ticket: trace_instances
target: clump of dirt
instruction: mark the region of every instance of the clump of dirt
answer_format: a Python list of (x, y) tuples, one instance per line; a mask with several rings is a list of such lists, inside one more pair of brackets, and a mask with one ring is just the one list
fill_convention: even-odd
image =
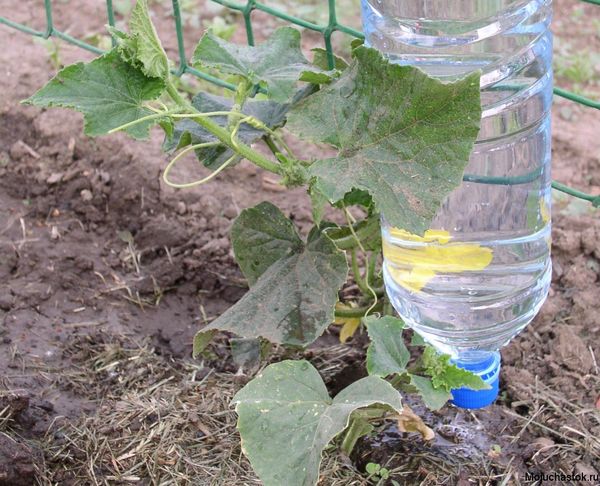
[(36, 466), (40, 464), (42, 460), (42, 454), (40, 449), (35, 448), (32, 444), (24, 442), (0, 432), (0, 486), (27, 486), (34, 484), (36, 477)]

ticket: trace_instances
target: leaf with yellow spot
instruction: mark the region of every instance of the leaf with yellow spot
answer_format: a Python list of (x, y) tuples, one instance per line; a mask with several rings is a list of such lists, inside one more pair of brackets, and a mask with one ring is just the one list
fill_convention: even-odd
[(493, 251), (489, 248), (473, 243), (450, 243), (451, 237), (447, 231), (441, 230), (427, 230), (422, 237), (400, 229), (391, 229), (390, 235), (408, 242), (417, 244), (410, 246), (397, 246), (384, 241), (383, 246), (384, 257), (389, 264), (388, 268), (389, 272), (396, 283), (413, 292), (420, 292), (426, 284), (438, 274), (457, 273), (482, 270), (490, 264), (493, 258)]

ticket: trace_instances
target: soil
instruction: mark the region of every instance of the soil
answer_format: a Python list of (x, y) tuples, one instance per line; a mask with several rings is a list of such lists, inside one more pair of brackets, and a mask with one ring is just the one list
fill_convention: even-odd
[[(311, 222), (308, 197), (301, 189), (283, 192), (269, 176), (245, 162), (200, 189), (177, 191), (163, 185), (159, 176), (165, 163), (158, 131), (145, 143), (135, 143), (119, 135), (90, 139), (82, 135), (82, 117), (59, 109), (44, 111), (17, 103), (38, 89), (53, 73), (46, 47), (24, 34), (2, 27), (0, 31), (0, 59), (0, 384), (0, 485), (62, 484), (165, 484), (150, 473), (131, 480), (113, 475), (111, 462), (85, 441), (122, 406), (153, 395), (168, 385), (194, 401), (218, 392), (231, 395), (248, 379), (229, 358), (225, 344), (215, 347), (213, 359), (191, 361), (191, 341), (196, 331), (241, 297), (247, 288), (233, 257), (227, 232), (240, 210), (264, 200), (273, 201), (304, 230)], [(502, 351), (501, 397), (493, 407), (470, 413), (449, 406), (433, 414), (409, 397), (410, 404), (438, 434), (431, 445), (388, 424), (375, 437), (361, 440), (350, 461), (340, 464), (328, 456), (321, 484), (370, 484), (363, 473), (368, 461), (386, 466), (400, 484), (528, 484), (524, 473), (600, 474), (600, 217), (589, 205), (558, 196), (553, 207), (553, 283), (549, 298), (534, 322)], [(554, 177), (589, 193), (600, 193), (600, 117), (597, 111), (557, 99), (553, 117)], [(358, 336), (349, 346), (323, 346), (336, 341), (335, 329), (304, 354), (322, 371), (333, 394), (363, 374), (364, 336)], [(214, 450), (232, 448), (206, 467), (206, 477), (177, 477), (170, 484), (258, 485), (237, 447), (223, 441), (211, 444)], [(82, 38), (102, 30), (104, 2), (85, 1), (76, 9), (55, 1), (55, 19), (72, 35)], [(1, 14), (36, 27), (43, 26), (43, 9), (31, 10), (25, 1), (0, 0)], [(572, 11), (583, 7), (591, 19), (595, 7), (566, 0), (558, 3), (559, 35), (569, 32)], [(170, 54), (175, 53), (168, 5), (153, 5)], [(64, 64), (91, 57), (79, 49), (60, 43), (60, 61)], [(258, 17), (256, 30), (259, 40), (272, 30), (273, 22)], [(188, 49), (201, 30), (187, 26)], [(113, 442), (123, 437), (117, 426), (104, 434)], [(89, 475), (83, 465), (92, 456), (99, 464)], [(303, 38), (307, 48), (317, 43), (318, 37), (310, 33)], [(160, 423), (149, 415), (137, 429)], [(190, 163), (179, 175), (184, 178), (197, 169)], [(231, 438), (235, 421), (221, 425)], [(244, 40), (243, 29), (236, 29), (235, 40)], [(87, 439), (74, 433), (78, 430), (88, 430)], [(199, 395), (185, 395), (191, 386)], [(575, 481), (555, 481), (559, 484), (580, 484)], [(225, 467), (229, 459), (239, 469)], [(575, 35), (573, 42), (589, 42)], [(220, 376), (228, 388), (212, 378)]]

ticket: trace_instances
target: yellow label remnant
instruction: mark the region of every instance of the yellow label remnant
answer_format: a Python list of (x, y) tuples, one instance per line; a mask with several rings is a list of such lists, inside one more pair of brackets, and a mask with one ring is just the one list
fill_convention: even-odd
[(390, 229), (390, 236), (407, 241), (421, 243), (430, 243), (411, 247), (399, 247), (384, 240), (383, 247), (384, 258), (390, 263), (387, 268), (395, 282), (407, 289), (416, 292), (420, 291), (436, 274), (457, 273), (482, 270), (491, 263), (493, 256), (493, 251), (489, 248), (473, 243), (450, 243), (451, 237), (448, 231), (440, 230), (427, 230), (422, 237), (400, 229)]

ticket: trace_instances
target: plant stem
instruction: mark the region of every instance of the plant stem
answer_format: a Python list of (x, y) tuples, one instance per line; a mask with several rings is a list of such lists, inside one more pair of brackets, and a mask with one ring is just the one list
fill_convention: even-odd
[(405, 380), (406, 372), (405, 372), (401, 374), (395, 373), (389, 381), (391, 385), (395, 388), (397, 388), (401, 385), (405, 384)]
[(119, 131), (124, 130), (130, 127), (146, 121), (162, 118), (169, 116), (171, 114), (168, 112), (162, 112), (160, 113), (156, 113), (142, 117), (112, 129), (106, 133), (111, 134)]
[(271, 136), (267, 134), (263, 139), (265, 143), (269, 148), (276, 157), (278, 153), (281, 153), (279, 149), (276, 145)]
[(369, 285), (372, 283), (375, 275), (375, 270), (377, 261), (378, 253), (374, 252), (371, 252), (367, 259), (368, 261), (367, 267), (366, 280)]
[[(264, 169), (282, 176), (285, 176), (285, 171), (280, 165), (269, 160), (243, 143), (233, 141), (229, 131), (208, 118), (189, 116), (193, 117), (198, 124), (217, 137), (222, 143), (253, 163), (258, 166)], [(171, 98), (183, 108), (194, 112), (199, 113), (191, 104), (180, 95), (170, 81), (167, 84), (167, 91)]]
[(180, 94), (175, 87), (171, 81), (172, 80), (168, 80), (166, 84), (166, 88), (167, 92), (174, 102), (178, 104), (181, 107), (193, 112), (197, 112), (196, 108), (186, 99), (182, 96)]
[(387, 295), (385, 295), (383, 309), (383, 315), (386, 316), (393, 316), (394, 314), (394, 309)]
[(368, 286), (365, 282), (363, 278), (359, 267), (355, 249), (354, 248), (350, 250), (351, 256), (352, 270), (354, 277), (356, 283), (360, 290), (362, 294), (366, 296), (371, 294), (368, 288)]
[(244, 78), (238, 85), (234, 95), (234, 103), (231, 110), (232, 114), (228, 118), (228, 128), (231, 129), (235, 123), (235, 119), (234, 114), (241, 113), (242, 108), (248, 96), (249, 90), (253, 86)]
[(345, 455), (349, 457), (359, 438), (371, 432), (375, 428), (364, 418), (358, 414), (352, 414), (350, 424), (346, 431), (344, 438), (341, 445), (341, 450)]
[(381, 310), (383, 304), (381, 300), (374, 305), (365, 306), (354, 308), (346, 308), (342, 309), (338, 308), (335, 309), (335, 317), (364, 317), (368, 313), (372, 313)]

